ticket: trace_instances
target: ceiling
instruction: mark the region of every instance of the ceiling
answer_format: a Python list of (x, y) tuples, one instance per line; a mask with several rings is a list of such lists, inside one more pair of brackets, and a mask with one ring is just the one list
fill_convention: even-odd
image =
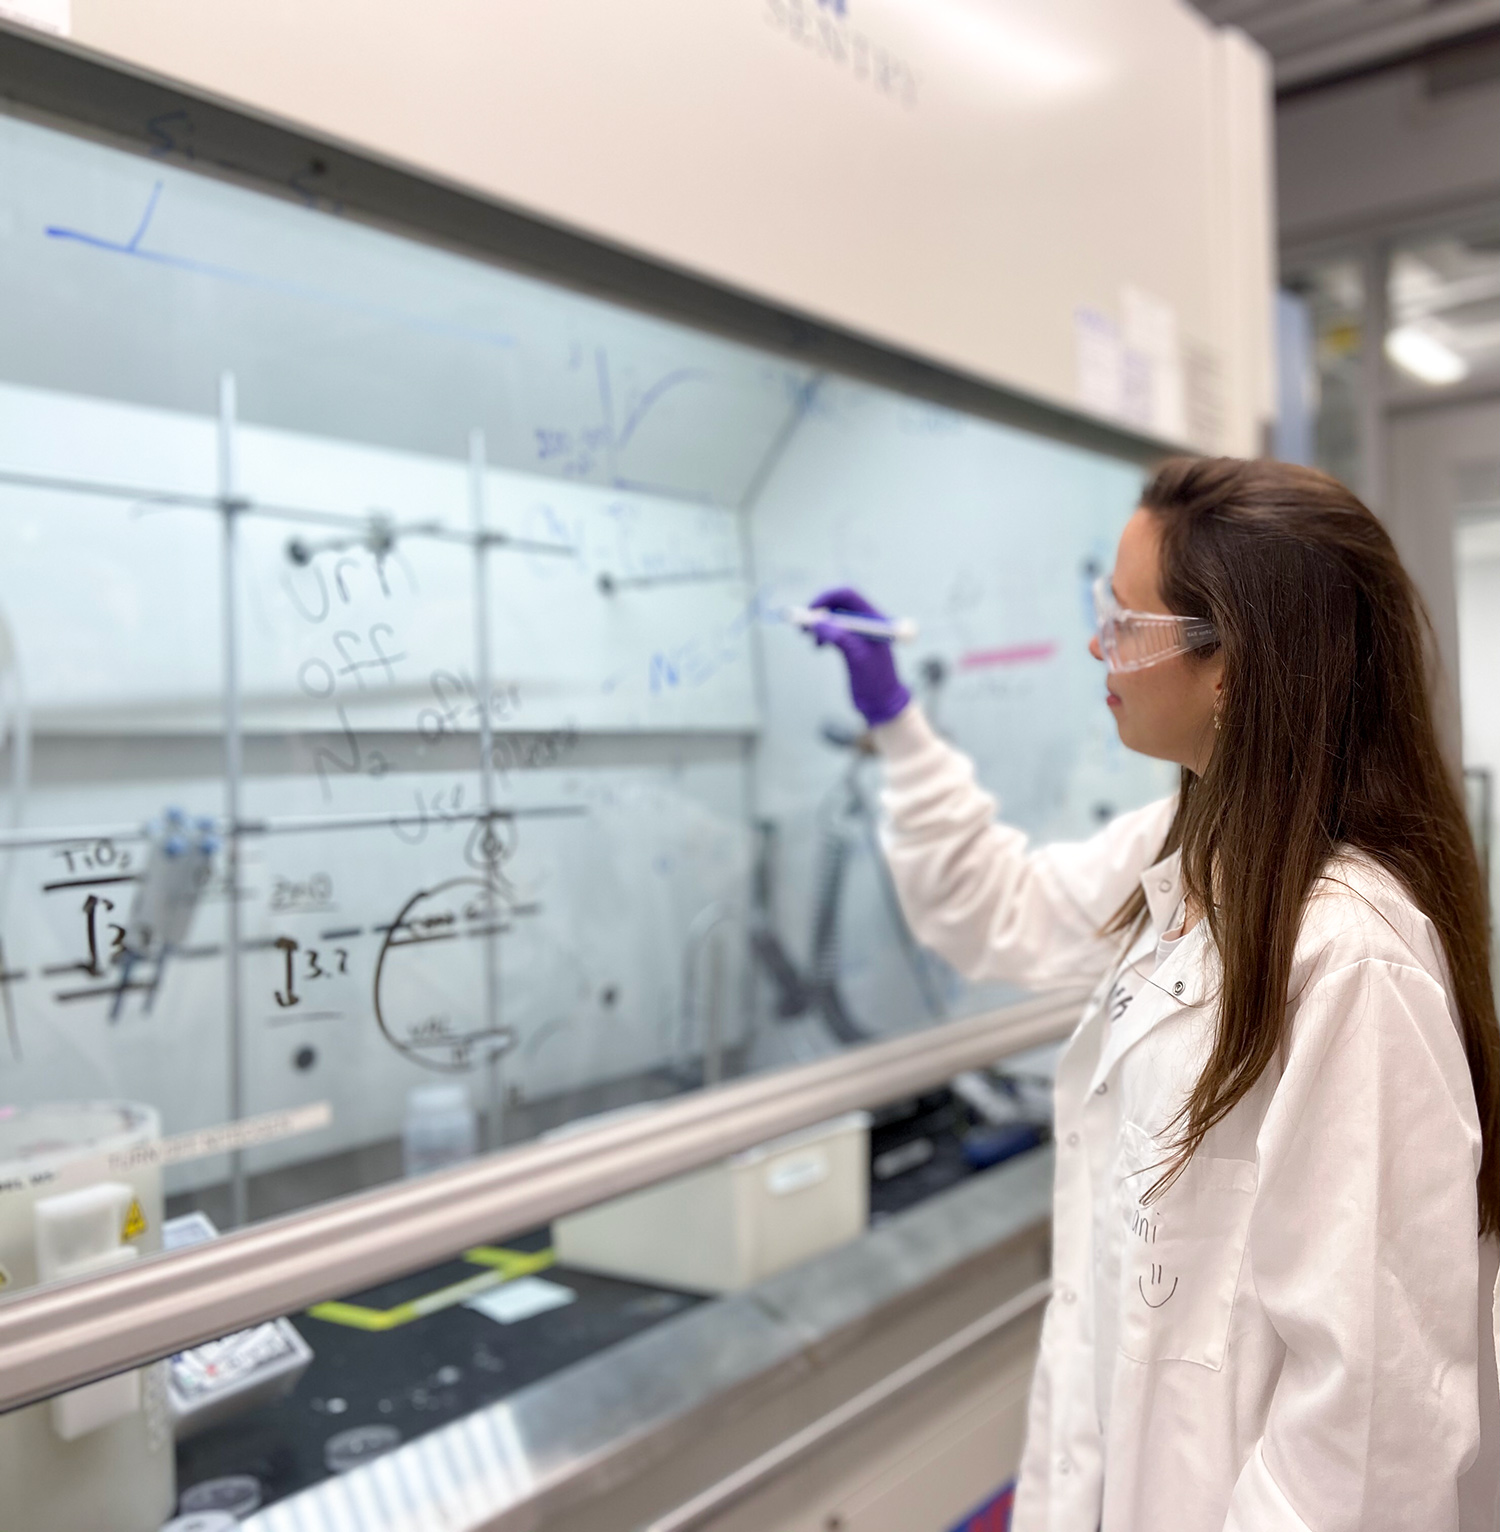
[(1299, 90), (1431, 52), (1500, 28), (1500, 0), (1191, 0), (1198, 10), (1219, 24), (1239, 26), (1263, 45), (1274, 59), (1278, 91)]
[(1500, 372), (1500, 221), (1486, 228), (1403, 241), (1391, 254), (1389, 304), (1391, 328), (1386, 338), (1386, 352), (1394, 364), (1421, 385), (1456, 384), (1475, 374)]

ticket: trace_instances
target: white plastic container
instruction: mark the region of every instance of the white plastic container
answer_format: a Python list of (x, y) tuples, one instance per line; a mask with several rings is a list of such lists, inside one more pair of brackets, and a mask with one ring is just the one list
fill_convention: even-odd
[[(181, 1441), (246, 1410), (277, 1400), (290, 1393), (314, 1358), (311, 1348), (288, 1318), (279, 1318), (205, 1343), (172, 1356), (167, 1362), (166, 1389), (176, 1440)], [(186, 1248), (217, 1238), (217, 1229), (205, 1213), (198, 1209), (165, 1222), (162, 1241), (167, 1250)], [(188, 1503), (181, 1510), (203, 1509)]]
[(759, 1146), (707, 1167), (555, 1221), (552, 1240), (560, 1265), (691, 1291), (721, 1293), (738, 1290), (854, 1239), (864, 1230), (868, 1219), (870, 1117), (859, 1111)]
[(403, 1158), (405, 1175), (415, 1176), (456, 1164), (473, 1157), (478, 1147), (477, 1118), (466, 1087), (462, 1082), (445, 1082), (415, 1087), (408, 1092), (406, 1117), (403, 1128)]
[[(162, 1192), (160, 1167), (141, 1148), (160, 1137), (159, 1115), (150, 1107), (123, 1102), (79, 1102), (6, 1110), (0, 1117), (0, 1292), (7, 1295), (36, 1283), (122, 1267), (161, 1248)], [(0, 1525), (36, 1532), (155, 1532), (171, 1512), (175, 1496), (173, 1436), (161, 1364), (127, 1372), (0, 1417)]]

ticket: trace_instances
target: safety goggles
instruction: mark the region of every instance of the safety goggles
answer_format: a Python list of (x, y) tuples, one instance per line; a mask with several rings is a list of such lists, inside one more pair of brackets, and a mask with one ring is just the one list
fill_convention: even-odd
[(1114, 595), (1108, 575), (1102, 575), (1094, 583), (1094, 600), (1098, 639), (1108, 670), (1114, 672), (1140, 670), (1218, 642), (1218, 632), (1211, 621), (1166, 614), (1138, 612), (1120, 607)]

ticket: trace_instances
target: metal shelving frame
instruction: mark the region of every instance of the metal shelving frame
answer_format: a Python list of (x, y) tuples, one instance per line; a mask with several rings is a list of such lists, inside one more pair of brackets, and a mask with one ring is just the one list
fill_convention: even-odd
[[(244, 933), (240, 889), (244, 837), (389, 827), (413, 818), (399, 813), (245, 818), (242, 805), (245, 772), (240, 617), (240, 522), (246, 516), (342, 530), (352, 543), (376, 537), (392, 548), (402, 539), (434, 539), (466, 545), (472, 557), (474, 602), (473, 657), (479, 699), (477, 736), (481, 808), (450, 817), (489, 825), (500, 819), (583, 815), (585, 809), (572, 805), (505, 807), (495, 801), (488, 560), (493, 551), (573, 557), (568, 545), (515, 537), (488, 526), (485, 501), (487, 468), (483, 433), (475, 427), (468, 439), (469, 530), (430, 521), (392, 522), (385, 518), (265, 503), (241, 492), (237, 467), (237, 390), (234, 375), (226, 372), (219, 379), (216, 422), (217, 487), (212, 495), (0, 469), (0, 489), (7, 487), (214, 512), (221, 519), (220, 590), (221, 687), (223, 704), (223, 806), (217, 829), (224, 843), (227, 896), (225, 910), (225, 1023), (228, 1118), (235, 1122), (246, 1116), (243, 980)], [(494, 888), (487, 885), (484, 954), (483, 1035), (491, 1041), (485, 1053), (487, 1148), (503, 1144), (503, 1044)], [(0, 832), (0, 853), (101, 839), (137, 841), (147, 838), (145, 826), (49, 826)], [(229, 1153), (230, 1220), (236, 1228), (248, 1222), (248, 1179), (241, 1150)]]

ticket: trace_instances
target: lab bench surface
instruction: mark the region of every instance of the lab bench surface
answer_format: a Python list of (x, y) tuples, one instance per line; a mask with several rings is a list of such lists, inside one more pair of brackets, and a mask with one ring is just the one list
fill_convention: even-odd
[[(419, 1436), (608, 1348), (700, 1302), (703, 1298), (551, 1266), (539, 1275), (572, 1291), (575, 1301), (506, 1325), (460, 1303), (380, 1333), (299, 1314), (291, 1320), (312, 1348), (314, 1358), (291, 1395), (247, 1412), (179, 1444), (178, 1490), (227, 1475), (253, 1475), (261, 1484), (262, 1504), (270, 1504), (328, 1477), (327, 1444), (361, 1426), (391, 1427), (399, 1436), (384, 1433), (391, 1446)], [(474, 1277), (477, 1268), (459, 1259), (350, 1296), (346, 1301), (380, 1311)], [(545, 1248), (545, 1234), (508, 1241), (510, 1249)]]
[[(603, 1352), (708, 1300), (697, 1296), (550, 1265), (537, 1275), (574, 1293), (573, 1301), (507, 1325), (459, 1302), (383, 1330), (363, 1329), (302, 1313), (291, 1318), (314, 1352), (313, 1361), (289, 1396), (248, 1411), (179, 1444), (178, 1490), (231, 1475), (252, 1475), (260, 1484), (263, 1506), (272, 1504), (330, 1477), (329, 1445), (360, 1427), (383, 1427), (380, 1435), (390, 1447), (419, 1437)], [(934, 1150), (925, 1162), (871, 1186), (871, 1220), (878, 1225), (974, 1175), (947, 1115), (937, 1111), (874, 1130), (874, 1154), (922, 1135)], [(342, 1303), (385, 1312), (475, 1277), (476, 1265), (459, 1258), (347, 1296)], [(547, 1248), (546, 1230), (506, 1240), (506, 1249), (533, 1253)]]

